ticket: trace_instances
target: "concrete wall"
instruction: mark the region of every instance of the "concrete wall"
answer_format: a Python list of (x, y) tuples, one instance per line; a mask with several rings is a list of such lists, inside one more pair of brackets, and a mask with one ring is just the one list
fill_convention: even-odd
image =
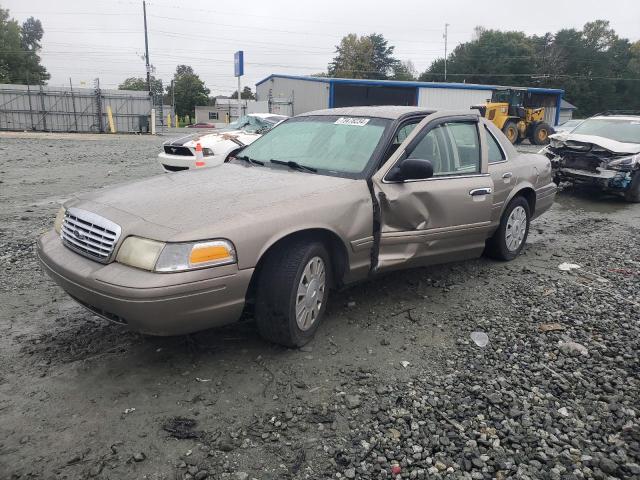
[[(290, 104), (294, 115), (314, 110), (329, 108), (329, 84), (325, 82), (272, 77), (272, 78), (262, 83), (256, 87), (257, 98), (260, 102), (269, 100), (269, 94), (271, 90), (271, 98), (275, 104), (285, 105)], [(288, 114), (289, 113), (278, 111), (272, 108), (272, 113)]]

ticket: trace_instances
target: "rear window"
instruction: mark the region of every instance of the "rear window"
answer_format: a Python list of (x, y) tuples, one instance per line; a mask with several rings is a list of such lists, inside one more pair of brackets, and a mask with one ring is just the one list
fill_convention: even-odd
[(637, 120), (605, 118), (595, 118), (587, 119), (573, 130), (571, 134), (592, 135), (602, 137), (625, 143), (640, 143), (640, 116)]

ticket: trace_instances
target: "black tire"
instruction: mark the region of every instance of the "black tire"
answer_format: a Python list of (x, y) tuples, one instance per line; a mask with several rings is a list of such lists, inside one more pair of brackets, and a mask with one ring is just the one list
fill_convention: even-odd
[[(494, 234), (487, 242), (485, 250), (485, 254), (490, 257), (499, 260), (510, 261), (517, 257), (525, 245), (529, 231), (531, 214), (528, 201), (523, 196), (516, 196), (508, 205), (503, 214), (498, 228)], [(506, 235), (508, 225), (508, 221), (511, 214), (517, 207), (522, 207), (526, 215), (526, 226), (523, 238), (517, 249), (510, 250), (507, 244)]]
[(631, 184), (628, 190), (624, 192), (624, 197), (627, 202), (636, 203), (640, 203), (640, 170), (633, 173)]
[[(312, 339), (322, 320), (328, 299), (331, 282), (331, 266), (327, 250), (321, 242), (305, 240), (294, 240), (287, 243), (268, 255), (259, 273), (257, 288), (255, 311), (256, 322), (261, 336), (267, 340), (288, 347), (300, 347)], [(301, 278), (308, 263), (317, 256), (323, 261), (325, 270), (325, 283), (320, 309), (310, 327), (304, 330), (300, 328), (296, 320), (296, 304), (298, 288)]]
[(509, 141), (514, 145), (519, 137), (519, 133), (516, 122), (512, 120), (508, 120), (504, 125), (502, 129), (503, 132)]
[(537, 122), (532, 125), (530, 135), (530, 142), (535, 145), (545, 145), (549, 143), (549, 135), (553, 133), (553, 129), (545, 122)]

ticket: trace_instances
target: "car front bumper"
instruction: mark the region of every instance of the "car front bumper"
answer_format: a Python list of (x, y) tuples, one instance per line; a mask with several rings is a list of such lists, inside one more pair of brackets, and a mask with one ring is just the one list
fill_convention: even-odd
[(165, 172), (174, 172), (184, 170), (216, 166), (224, 163), (224, 159), (219, 155), (208, 156), (203, 158), (204, 166), (200, 167), (196, 166), (196, 156), (187, 156), (171, 155), (163, 152), (158, 155), (159, 162)]
[(72, 297), (95, 314), (107, 319), (127, 326), (133, 330), (152, 335), (181, 335), (234, 322), (240, 317), (245, 304), (245, 296), (254, 269), (238, 270), (236, 264), (187, 272), (162, 274), (145, 271), (114, 262), (106, 265), (88, 259), (66, 248), (55, 231), (50, 231), (38, 240), (37, 255), (47, 274)]
[(631, 183), (632, 177), (632, 172), (628, 172), (609, 169), (601, 169), (596, 172), (572, 168), (561, 167), (555, 170), (556, 178), (560, 180), (596, 185), (605, 189), (618, 190), (626, 190)]

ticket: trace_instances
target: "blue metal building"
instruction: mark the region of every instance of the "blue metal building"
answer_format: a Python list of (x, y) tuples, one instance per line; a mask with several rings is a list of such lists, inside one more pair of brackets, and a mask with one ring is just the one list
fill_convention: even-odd
[[(435, 109), (466, 109), (485, 102), (490, 98), (493, 91), (504, 86), (458, 83), (416, 82), (388, 80), (348, 79), (335, 78), (273, 74), (256, 84), (257, 101), (268, 101), (272, 112), (293, 115), (319, 109), (348, 106), (375, 105), (411, 105)], [(560, 118), (560, 107), (564, 91), (560, 89), (525, 87), (527, 91), (527, 103), (532, 106), (545, 106), (545, 120), (552, 125), (558, 125)]]

